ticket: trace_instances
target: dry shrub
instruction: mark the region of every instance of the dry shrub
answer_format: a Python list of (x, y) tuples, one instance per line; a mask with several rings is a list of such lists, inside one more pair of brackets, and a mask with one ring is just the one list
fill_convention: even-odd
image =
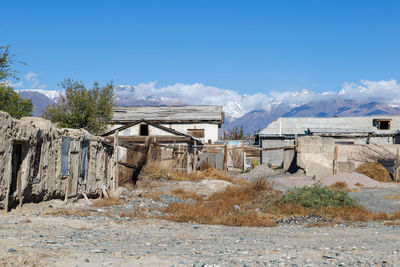
[(48, 211), (44, 214), (46, 215), (59, 216), (67, 216), (82, 217), (86, 217), (91, 215), (91, 212), (90, 212), (86, 210), (78, 210), (60, 209), (55, 209), (57, 210)]
[(276, 222), (270, 218), (269, 214), (263, 214), (256, 211), (256, 209), (261, 207), (261, 202), (257, 199), (268, 190), (274, 191), (267, 183), (258, 182), (260, 183), (247, 183), (239, 185), (228, 186), (224, 191), (214, 193), (205, 200), (199, 200), (194, 203), (172, 203), (162, 211), (168, 213), (167, 219), (179, 222), (194, 222), (204, 224), (213, 224), (235, 226), (276, 226)]
[(365, 185), (358, 182), (354, 185), (359, 186), (363, 186)]
[(124, 201), (122, 199), (113, 197), (108, 197), (110, 198), (100, 198), (96, 200), (92, 203), (92, 206), (97, 207), (102, 207), (109, 206), (120, 205), (124, 203)]
[(204, 179), (209, 179), (222, 180), (227, 181), (233, 183), (241, 183), (241, 180), (233, 177), (228, 176), (225, 172), (216, 169), (210, 168), (202, 171), (193, 172), (189, 173), (176, 171), (171, 173), (170, 178), (177, 181), (188, 181), (186, 180), (196, 181)]
[(137, 218), (141, 217), (139, 218), (143, 218), (143, 214), (139, 214), (139, 212), (123, 212), (119, 214), (120, 218), (130, 218), (132, 219)]
[(390, 222), (385, 222), (384, 225), (389, 226), (399, 226), (400, 224), (400, 222), (392, 221), (388, 221)]
[(151, 160), (149, 160), (145, 165), (141, 171), (139, 176), (143, 179), (169, 179), (170, 175), (170, 174), (174, 168), (173, 164), (170, 162), (163, 162)]
[(200, 170), (203, 171), (207, 169), (210, 169), (211, 167), (211, 165), (206, 161), (202, 161), (200, 164)]
[(379, 163), (375, 163), (369, 162), (370, 163), (365, 163), (359, 166), (356, 170), (357, 173), (363, 174), (377, 181), (385, 182), (389, 182), (393, 180), (392, 179), (389, 173), (383, 165)]

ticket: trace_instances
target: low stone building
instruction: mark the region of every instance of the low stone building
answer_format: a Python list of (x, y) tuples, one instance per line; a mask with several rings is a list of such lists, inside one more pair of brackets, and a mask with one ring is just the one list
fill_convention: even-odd
[(101, 195), (103, 190), (114, 189), (118, 186), (114, 173), (113, 144), (104, 138), (94, 136), (83, 130), (58, 128), (48, 120), (39, 118), (25, 117), (20, 120), (12, 119), (8, 113), (0, 112), (0, 208), (8, 210), (27, 202), (37, 202), (57, 198), (78, 197), (85, 193), (90, 197), (96, 197)]
[[(285, 159), (290, 161), (290, 158), (295, 156), (293, 152), (289, 147), (294, 145), (296, 138), (304, 136), (313, 136), (328, 137), (333, 139), (334, 144), (341, 144), (345, 145), (356, 144), (360, 145), (367, 144), (373, 144), (378, 146), (396, 144), (400, 144), (400, 116), (381, 116), (347, 117), (315, 118), (280, 118), (270, 124), (258, 133), (259, 146), (264, 149), (261, 154), (261, 162), (273, 165), (281, 165)], [(282, 148), (280, 149), (272, 149), (274, 148)]]

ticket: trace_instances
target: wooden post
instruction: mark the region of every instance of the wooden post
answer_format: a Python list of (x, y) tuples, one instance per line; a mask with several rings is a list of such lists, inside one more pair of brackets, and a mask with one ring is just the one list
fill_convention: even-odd
[(114, 137), (114, 157), (115, 171), (114, 178), (113, 189), (114, 191), (117, 190), (118, 186), (119, 173), (118, 158), (119, 157), (118, 152), (118, 130), (116, 130)]
[(224, 157), (223, 168), (224, 170), (228, 170), (228, 165), (227, 167), (228, 159), (228, 143), (226, 143), (224, 147)]
[(395, 163), (395, 175), (396, 183), (398, 182), (399, 178), (399, 171), (400, 163), (399, 148), (397, 148), (397, 151)]
[(195, 173), (197, 169), (197, 142), (198, 141), (194, 140), (194, 149), (193, 158), (194, 156), (193, 161), (193, 169)]
[(244, 146), (244, 144), (242, 140), (241, 147), (242, 163), (242, 170), (245, 170), (246, 164), (246, 156)]
[(189, 148), (188, 147), (187, 156), (187, 163), (186, 170), (187, 168), (187, 173), (191, 173), (192, 169), (191, 171), (191, 156), (189, 152)]
[(338, 146), (336, 145), (334, 150), (334, 154), (333, 167), (333, 174), (336, 174), (337, 172), (337, 166), (338, 150)]

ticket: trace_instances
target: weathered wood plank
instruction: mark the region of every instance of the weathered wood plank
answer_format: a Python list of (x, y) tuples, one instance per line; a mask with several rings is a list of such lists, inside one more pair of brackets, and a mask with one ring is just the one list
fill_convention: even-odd
[(169, 122), (175, 122), (184, 121), (188, 122), (199, 121), (214, 121), (218, 123), (222, 123), (223, 117), (222, 106), (207, 106), (202, 106), (142, 106), (120, 107), (114, 107), (113, 122), (129, 122), (136, 121), (141, 119), (145, 119), (150, 121)]

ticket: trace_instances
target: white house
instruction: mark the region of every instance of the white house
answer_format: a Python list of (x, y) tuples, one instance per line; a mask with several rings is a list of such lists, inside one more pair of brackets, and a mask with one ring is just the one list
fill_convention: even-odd
[[(125, 126), (132, 125), (122, 131), (121, 135), (134, 137), (155, 136), (175, 135), (176, 132), (193, 137), (205, 143), (210, 142), (215, 142), (218, 138), (218, 130), (223, 122), (224, 118), (224, 114), (222, 111), (222, 106), (203, 105), (201, 106), (139, 106), (115, 107), (113, 116), (111, 129), (116, 129)], [(173, 130), (168, 132), (166, 129)], [(155, 125), (160, 126), (155, 128)]]

